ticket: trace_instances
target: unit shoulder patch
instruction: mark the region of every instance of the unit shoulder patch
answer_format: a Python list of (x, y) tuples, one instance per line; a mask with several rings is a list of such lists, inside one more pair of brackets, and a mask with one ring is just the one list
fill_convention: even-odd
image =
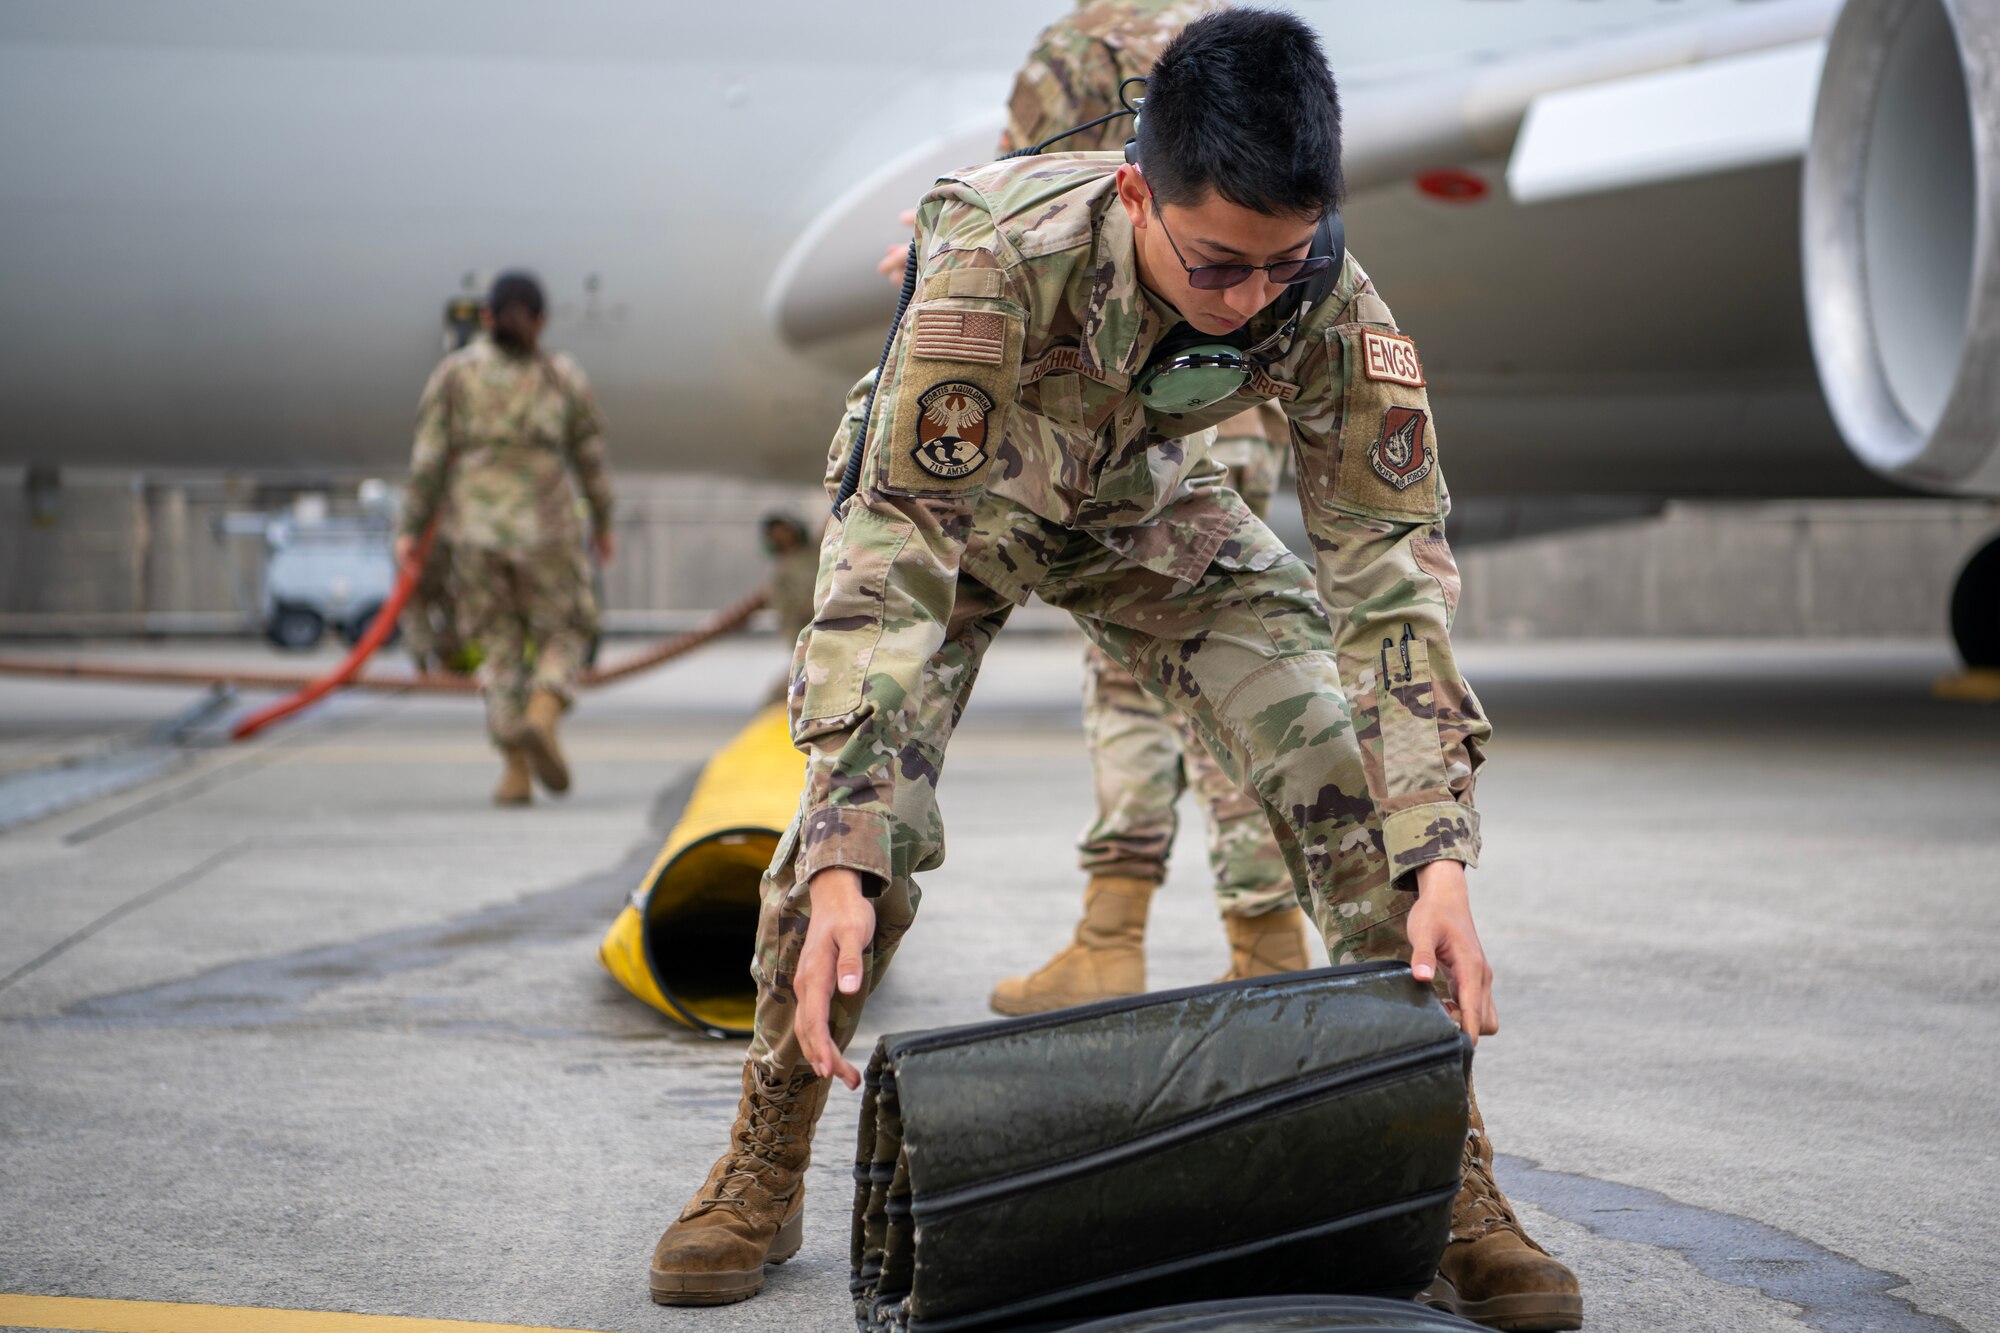
[(1425, 387), (1426, 382), (1414, 342), (1405, 336), (1371, 330), (1362, 330), (1362, 371), (1365, 377), (1374, 381), (1395, 383), (1418, 388)]
[(1398, 491), (1404, 491), (1429, 476), (1434, 467), (1434, 458), (1425, 443), (1426, 410), (1403, 406), (1389, 406), (1384, 413), (1380, 429), (1368, 453), (1374, 472)]
[(946, 381), (933, 385), (918, 396), (914, 446), (909, 453), (918, 466), (937, 478), (954, 479), (970, 476), (986, 464), (990, 456), (985, 449), (989, 418), (995, 406), (991, 397), (976, 385), (962, 381)]

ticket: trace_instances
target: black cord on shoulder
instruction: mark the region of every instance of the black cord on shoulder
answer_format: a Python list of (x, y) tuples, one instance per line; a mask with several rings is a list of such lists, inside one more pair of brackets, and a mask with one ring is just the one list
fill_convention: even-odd
[(1002, 161), (1040, 154), (1057, 142), (1127, 115), (1137, 117), (1143, 96), (1137, 104), (1127, 95), (1126, 88), (1135, 82), (1143, 88), (1147, 82), (1143, 76), (1132, 76), (1121, 81), (1118, 90), (1121, 108), (1071, 128), (1038, 143), (1013, 150), (997, 159)]
[(840, 489), (833, 507), (837, 515), (858, 489), (865, 450), (865, 445), (874, 402), (903, 317), (915, 293), (918, 273), (918, 252), (914, 239), (908, 247), (903, 278), (895, 314), (879, 360), (875, 380), (870, 389), (845, 465)]
[(1039, 143), (1010, 151), (997, 159), (1002, 161), (1040, 154), (1055, 143), (1118, 118), (1136, 113), (1127, 109), (1120, 109), (1064, 131)]

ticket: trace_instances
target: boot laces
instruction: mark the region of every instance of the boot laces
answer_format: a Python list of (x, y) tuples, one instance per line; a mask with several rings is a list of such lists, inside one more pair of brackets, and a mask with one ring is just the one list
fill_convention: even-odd
[(1479, 1128), (1469, 1130), (1463, 1162), (1463, 1182), (1454, 1209), (1452, 1232), (1454, 1240), (1477, 1239), (1497, 1229), (1509, 1230), (1528, 1239), (1512, 1209), (1491, 1173), (1486, 1151), (1482, 1151), (1484, 1136)]
[(789, 1129), (799, 1120), (798, 1096), (809, 1079), (801, 1076), (779, 1090), (761, 1086), (749, 1097), (743, 1127), (736, 1136), (728, 1159), (729, 1169), (718, 1177), (714, 1189), (695, 1200), (700, 1209), (722, 1204), (742, 1208), (749, 1206), (748, 1192), (768, 1178), (776, 1178), (784, 1169), (776, 1154), (793, 1136)]

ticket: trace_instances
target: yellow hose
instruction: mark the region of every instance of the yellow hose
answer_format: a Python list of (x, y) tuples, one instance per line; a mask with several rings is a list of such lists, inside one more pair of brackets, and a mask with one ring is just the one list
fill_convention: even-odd
[(616, 980), (639, 999), (689, 1027), (718, 1038), (749, 1036), (756, 994), (749, 972), (758, 914), (760, 880), (797, 808), (804, 777), (804, 756), (792, 745), (784, 707), (775, 705), (761, 712), (708, 762), (654, 864), (600, 945), (599, 959)]

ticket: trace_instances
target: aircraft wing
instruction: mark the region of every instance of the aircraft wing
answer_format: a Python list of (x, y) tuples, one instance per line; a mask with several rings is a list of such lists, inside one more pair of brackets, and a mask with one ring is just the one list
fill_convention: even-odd
[[(1915, 489), (2000, 494), (2000, 395), (1983, 372), (2000, 329), (2000, 147), (1991, 134), (2000, 19), (1971, 0), (1768, 1), (1493, 58), (1344, 78), (1350, 243), (1424, 353), (1459, 489), (1482, 495), (1852, 495)], [(780, 337), (801, 348), (834, 342), (852, 328), (881, 329), (894, 302), (852, 256), (879, 253), (885, 206), (910, 197), (943, 162), (975, 160), (997, 134), (997, 114), (890, 162), (811, 222), (780, 267), (766, 304)]]
[[(877, 355), (894, 290), (872, 270), (907, 207), (937, 174), (989, 156), (1010, 74), (1056, 0), (992, 0), (969, 25), (916, 0), (886, 0), (864, 21), (826, 6), (661, 6), (626, 0), (451, 0), (259, 6), (232, 0), (20, 0), (0, 12), (0, 287), (9, 297), (0, 333), (0, 463), (321, 471), (401, 467), (417, 392), (440, 350), (444, 306), (503, 266), (539, 269), (554, 300), (549, 341), (576, 354), (599, 392), (620, 464), (803, 479), (817, 475), (844, 391)], [(1349, 241), (1425, 352), (1460, 492), (1502, 495), (1791, 495), (2000, 490), (2000, 378), (1983, 373), (2000, 351), (2000, 10), (1980, 0), (1696, 0), (1631, 8), (1298, 0), (1328, 41), (1348, 104)]]

